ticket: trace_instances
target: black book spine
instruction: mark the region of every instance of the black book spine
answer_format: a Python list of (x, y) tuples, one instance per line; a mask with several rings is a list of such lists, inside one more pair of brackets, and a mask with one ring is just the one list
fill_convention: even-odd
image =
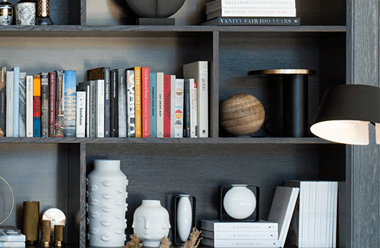
[(110, 69), (109, 67), (105, 67), (104, 70), (104, 87), (105, 91), (104, 98), (105, 96), (104, 105), (104, 136), (106, 137), (110, 137), (110, 117), (111, 119), (110, 110)]
[(110, 93), (111, 91), (110, 102), (110, 120), (111, 118), (110, 127), (110, 137), (118, 137), (118, 87), (118, 71), (116, 70), (111, 70)]
[(187, 80), (185, 80), (184, 85), (184, 118), (183, 122), (184, 124), (184, 128), (183, 137), (190, 137), (190, 98), (189, 85), (189, 81)]

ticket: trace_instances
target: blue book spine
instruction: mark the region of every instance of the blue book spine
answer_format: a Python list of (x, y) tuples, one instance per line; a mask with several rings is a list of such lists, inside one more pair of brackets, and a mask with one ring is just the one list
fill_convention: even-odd
[(156, 114), (157, 108), (157, 84), (157, 74), (155, 73), (150, 73), (150, 81), (151, 107), (151, 124), (151, 136), (149, 137), (157, 137), (157, 118)]
[(13, 102), (13, 137), (18, 137), (19, 135), (19, 95), (20, 75), (20, 67), (15, 67), (13, 68), (14, 74), (14, 83), (13, 87), (14, 91)]
[(41, 132), (40, 134), (41, 128), (40, 130), (41, 122), (40, 117), (33, 117), (33, 124), (34, 130), (33, 137), (41, 137)]
[(64, 137), (75, 137), (76, 135), (76, 71), (70, 70), (68, 71), (64, 71), (64, 126)]

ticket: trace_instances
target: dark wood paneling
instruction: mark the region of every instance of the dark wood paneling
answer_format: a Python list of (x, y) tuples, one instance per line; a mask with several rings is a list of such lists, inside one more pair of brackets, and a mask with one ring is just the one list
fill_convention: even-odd
[(213, 34), (213, 45), (212, 49), (213, 53), (213, 57), (210, 74), (211, 74), (211, 78), (209, 86), (209, 101), (210, 123), (209, 121), (210, 129), (210, 137), (215, 138), (219, 137), (219, 79), (219, 41), (220, 37), (219, 36), (219, 32), (215, 31)]
[(127, 175), (130, 182), (128, 188), (129, 195), (128, 199), (129, 209), (127, 214), (128, 224), (127, 234), (131, 234), (131, 228), (133, 212), (141, 203), (141, 199), (158, 199), (171, 214), (173, 197), (180, 193), (188, 193), (197, 197), (197, 219), (218, 219), (218, 188), (223, 185), (228, 185), (232, 183), (246, 183), (260, 186), (262, 194), (260, 207), (262, 220), (267, 218), (275, 187), (288, 179), (310, 179), (315, 180), (319, 179), (319, 152), (318, 145), (253, 145), (227, 144), (221, 145), (191, 144), (178, 146), (174, 144), (164, 144), (160, 145), (150, 144), (87, 144), (87, 173), (92, 172), (94, 159), (120, 159), (123, 172)]
[(87, 236), (86, 231), (86, 227), (87, 223), (86, 216), (87, 212), (86, 211), (86, 162), (86, 144), (81, 142), (80, 147), (80, 166), (79, 164), (80, 170), (80, 201), (79, 199), (80, 205), (80, 212), (79, 217), (80, 221), (79, 246), (81, 248), (85, 248), (86, 246), (86, 238)]
[(68, 196), (67, 194), (68, 202), (68, 211), (67, 224), (70, 228), (67, 237), (66, 241), (74, 244), (79, 245), (80, 230), (81, 210), (80, 212), (81, 193), (80, 189), (82, 179), (80, 163), (80, 144), (68, 144), (69, 162), (68, 175), (69, 173), (68, 184)]

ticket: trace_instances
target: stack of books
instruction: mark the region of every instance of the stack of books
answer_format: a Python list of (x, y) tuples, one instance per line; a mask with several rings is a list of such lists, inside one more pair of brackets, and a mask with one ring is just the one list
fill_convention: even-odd
[(206, 11), (207, 21), (202, 24), (205, 25), (221, 25), (225, 26), (232, 25), (300, 25), (300, 18), (296, 18), (296, 7), (295, 0), (280, 0), (282, 1), (264, 0), (259, 1), (253, 0), (216, 0), (206, 4)]
[(289, 238), (290, 244), (292, 246), (305, 247), (328, 247), (332, 248), (336, 246), (337, 214), (338, 182), (334, 181), (286, 181), (285, 185), (293, 187), (299, 187), (300, 191), (299, 202), (298, 200), (290, 229), (292, 234)]
[(215, 220), (201, 220), (201, 226), (202, 244), (209, 246), (222, 248), (225, 247), (284, 247), (285, 241), (297, 200), (299, 190), (298, 188), (278, 186), (276, 189), (268, 219), (268, 221), (248, 222), (222, 222)]
[(25, 247), (25, 244), (26, 238), (24, 234), (21, 234), (20, 230), (15, 227), (11, 226), (1, 226), (0, 229), (0, 247)]

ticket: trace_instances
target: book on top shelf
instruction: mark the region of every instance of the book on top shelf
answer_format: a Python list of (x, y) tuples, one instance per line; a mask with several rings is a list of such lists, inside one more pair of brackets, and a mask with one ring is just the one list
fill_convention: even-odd
[(302, 20), (298, 17), (216, 17), (216, 18), (203, 22), (202, 25), (208, 25), (229, 26), (283, 26), (300, 25), (301, 21)]
[(175, 82), (175, 88), (174, 97), (175, 95), (174, 104), (174, 111), (173, 115), (175, 132), (174, 135), (175, 138), (183, 138), (183, 125), (184, 105), (184, 96), (183, 92), (184, 86), (184, 79), (176, 79)]
[(41, 137), (48, 137), (49, 131), (49, 77), (47, 72), (42, 72), (40, 73), (41, 77)]
[(64, 137), (64, 74), (62, 70), (57, 70), (56, 73), (56, 117), (55, 121), (56, 121), (55, 127), (56, 131), (56, 137)]
[(86, 91), (77, 91), (77, 102), (76, 117), (77, 115), (76, 124), (76, 137), (85, 137), (85, 133), (86, 113)]
[(49, 72), (49, 137), (55, 137), (55, 121), (56, 113), (55, 115), (56, 107), (55, 109), (56, 99), (56, 72)]
[(110, 137), (118, 137), (119, 132), (118, 123), (118, 112), (119, 114), (118, 108), (119, 104), (118, 103), (118, 71), (117, 69), (115, 70), (111, 70), (110, 73), (110, 78), (111, 76), (110, 83)]
[(245, 1), (237, 0), (214, 0), (216, 1), (209, 2), (205, 4), (206, 8), (206, 12), (212, 11), (217, 9), (226, 8), (295, 8), (296, 4), (295, 0), (283, 0), (279, 1), (267, 0), (259, 0), (261, 1), (253, 0), (243, 0)]
[(128, 68), (130, 69), (126, 69), (126, 83), (127, 93), (126, 97), (127, 101), (127, 136), (130, 137), (135, 137), (135, 88), (134, 69), (132, 68)]
[(19, 137), (26, 137), (26, 72), (20, 72), (19, 94), (19, 116), (18, 114), (19, 122)]
[(176, 82), (176, 75), (169, 75), (171, 76), (171, 80), (170, 85), (171, 85), (170, 96), (171, 100), (170, 107), (170, 137), (173, 138), (175, 137), (175, 114), (174, 116), (175, 108), (175, 100)]
[(72, 70), (68, 70), (64, 71), (64, 137), (75, 137), (76, 133), (76, 78), (76, 71)]
[(118, 137), (127, 137), (127, 112), (126, 93), (126, 86), (125, 69), (118, 69), (118, 130)]
[(104, 137), (104, 128), (105, 130), (104, 121), (104, 84), (105, 80), (101, 79), (97, 80), (93, 80), (95, 81), (95, 100), (96, 108), (95, 113), (96, 111), (95, 131), (95, 136), (98, 137)]
[(141, 93), (142, 99), (141, 98), (142, 106), (142, 137), (147, 138), (151, 137), (150, 132), (151, 125), (150, 120), (150, 110), (151, 112), (150, 105), (150, 67), (142, 67), (142, 81), (141, 85), (142, 95)]
[(141, 96), (142, 92), (141, 85), (141, 67), (134, 67), (135, 87), (135, 137), (137, 138), (141, 138), (142, 136), (142, 115)]
[(163, 113), (164, 117), (163, 120), (163, 124), (164, 138), (170, 138), (171, 132), (171, 75), (164, 75), (164, 83), (163, 108)]
[(1, 106), (0, 113), (0, 137), (4, 137), (5, 136), (6, 124), (6, 67), (0, 67), (0, 102)]
[(296, 9), (294, 8), (282, 9), (284, 8), (232, 8), (227, 8), (229, 9), (223, 8), (225, 9), (218, 9), (210, 12), (206, 12), (207, 20), (209, 20), (213, 19), (217, 17), (296, 17)]
[(33, 75), (27, 75), (26, 78), (26, 137), (33, 137)]
[(13, 91), (14, 96), (13, 97), (13, 137), (19, 137), (19, 95), (20, 75), (20, 67), (14, 67), (13, 70), (14, 71), (14, 75), (13, 82), (14, 82), (13, 87), (14, 88)]
[(157, 72), (157, 77), (156, 81), (157, 85), (157, 124), (156, 123), (157, 129), (157, 138), (163, 138), (164, 136), (164, 88), (164, 73), (162, 72)]
[(6, 71), (6, 131), (5, 133), (6, 137), (13, 137), (13, 99), (14, 95), (13, 93), (14, 89), (13, 86), (14, 82), (13, 80), (14, 72), (12, 71)]
[(41, 112), (41, 76), (39, 75), (33, 75), (33, 131), (33, 137), (40, 137), (41, 135), (41, 124), (40, 120)]
[(156, 138), (157, 136), (157, 73), (150, 73), (150, 95), (151, 101), (150, 111), (151, 131), (151, 136), (152, 138)]

